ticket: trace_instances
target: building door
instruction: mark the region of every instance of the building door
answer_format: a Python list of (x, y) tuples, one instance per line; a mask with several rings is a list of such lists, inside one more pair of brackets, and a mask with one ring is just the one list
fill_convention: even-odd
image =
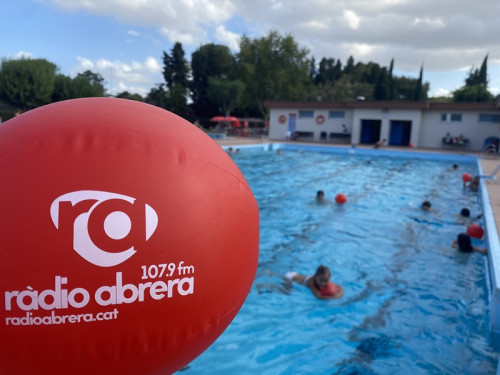
[(360, 144), (375, 144), (380, 138), (381, 120), (361, 120), (361, 131)]
[(390, 124), (390, 130), (389, 145), (402, 146), (408, 146), (410, 142), (411, 131), (412, 123), (411, 121), (406, 121), (392, 120)]

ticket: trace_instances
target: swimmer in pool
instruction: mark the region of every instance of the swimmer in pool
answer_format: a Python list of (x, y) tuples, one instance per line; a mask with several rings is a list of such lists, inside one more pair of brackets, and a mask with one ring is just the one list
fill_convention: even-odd
[(431, 209), (431, 205), (430, 201), (424, 201), (421, 205), (421, 209), (425, 211), (430, 211)]
[(487, 250), (486, 249), (482, 249), (472, 246), (470, 236), (466, 233), (462, 233), (458, 234), (457, 239), (452, 242), (451, 246), (463, 252), (467, 252), (468, 253), (473, 252), (477, 252), (483, 254), (487, 254)]
[(331, 272), (328, 266), (320, 265), (313, 276), (307, 277), (296, 272), (290, 272), (286, 273), (285, 277), (290, 280), (308, 287), (312, 292), (314, 296), (320, 299), (337, 299), (343, 297), (344, 291), (343, 287), (330, 281)]
[(333, 204), (330, 200), (325, 197), (325, 194), (323, 190), (319, 190), (316, 194), (316, 202), (318, 205), (322, 205), (326, 204), (333, 205)]

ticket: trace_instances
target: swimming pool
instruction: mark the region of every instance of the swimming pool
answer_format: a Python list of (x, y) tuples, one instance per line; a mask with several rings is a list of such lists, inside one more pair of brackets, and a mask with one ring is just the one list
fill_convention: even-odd
[[(451, 248), (450, 243), (467, 225), (456, 215), (462, 207), (468, 207), (474, 215), (480, 212), (477, 194), (463, 190), (461, 177), (464, 171), (477, 175), (477, 163), (471, 159), (462, 158), (459, 171), (451, 171), (452, 159), (444, 160), (386, 157), (383, 151), (370, 155), (317, 153), (286, 150), (280, 156), (276, 152), (242, 148), (242, 153), (232, 156), (247, 179), (259, 204), (261, 219), (260, 259), (256, 279), (246, 302), (234, 321), (215, 343), (183, 370), (182, 374), (397, 374), (487, 374), (496, 372), (499, 350), (490, 342), (486, 258), (479, 254), (460, 254)], [(291, 270), (310, 275), (321, 262), (332, 268), (332, 280), (344, 286), (345, 294), (342, 300), (319, 301), (300, 284), (288, 289), (279, 275)], [(317, 206), (314, 199), (317, 190), (323, 190), (331, 201), (339, 191), (347, 195), (348, 201), (344, 206)], [(432, 212), (422, 212), (418, 206), (425, 200), (432, 201)], [(475, 240), (475, 246), (484, 246), (483, 241)]]

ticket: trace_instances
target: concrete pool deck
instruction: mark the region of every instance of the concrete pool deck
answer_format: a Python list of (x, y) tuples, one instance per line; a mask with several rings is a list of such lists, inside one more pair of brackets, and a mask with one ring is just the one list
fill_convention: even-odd
[[(490, 330), (495, 337), (495, 341), (500, 340), (500, 243), (499, 239), (500, 225), (500, 158), (494, 159), (483, 157), (482, 153), (465, 150), (441, 149), (428, 149), (401, 147), (392, 147), (388, 146), (386, 150), (418, 152), (449, 155), (451, 156), (456, 155), (458, 160), (461, 156), (470, 156), (477, 157), (479, 172), (482, 177), (479, 194), (480, 203), (483, 208), (483, 219), (486, 229), (485, 242), (489, 250), (488, 255), (489, 271), (490, 275), (489, 279), (490, 297)], [(350, 145), (312, 142), (299, 142), (273, 141), (256, 138), (228, 137), (224, 139), (214, 139), (221, 147), (262, 145), (270, 143), (289, 144), (297, 146), (301, 144), (305, 146), (332, 146), (346, 148), (350, 148)], [(363, 149), (373, 149), (373, 146), (356, 145), (356, 148)], [(497, 173), (499, 176), (489, 176), (492, 172)], [(498, 370), (498, 375), (500, 375), (500, 366)], [(463, 173), (468, 172), (463, 169)], [(499, 170), (495, 170), (498, 166)]]

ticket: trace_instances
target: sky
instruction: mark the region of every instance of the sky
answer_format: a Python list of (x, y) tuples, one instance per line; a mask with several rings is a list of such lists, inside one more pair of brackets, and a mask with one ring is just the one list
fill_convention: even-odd
[(423, 65), (423, 80), (430, 84), (429, 96), (445, 96), (464, 85), (465, 79), (472, 68), (478, 68), (488, 55), (488, 89), (495, 95), (500, 94), (500, 0), (494, 0), (215, 0), (1, 0), (0, 7), (2, 13), (0, 59), (43, 58), (57, 65), (60, 73), (73, 77), (87, 70), (100, 74), (104, 79), (107, 92), (112, 95), (125, 91), (145, 95), (156, 85), (162, 83), (163, 51), (169, 53), (176, 42), (182, 43), (186, 59), (191, 61), (191, 54), (201, 46), (210, 43), (227, 45), (233, 53), (238, 53), (240, 37), (244, 35), (252, 39), (264, 37), (273, 29), (283, 36), (291, 35), (301, 48), (307, 48), (318, 64), (323, 57), (339, 59), (344, 66), (350, 56), (357, 62), (375, 62), (387, 68), (394, 58), (394, 75), (417, 78)]

